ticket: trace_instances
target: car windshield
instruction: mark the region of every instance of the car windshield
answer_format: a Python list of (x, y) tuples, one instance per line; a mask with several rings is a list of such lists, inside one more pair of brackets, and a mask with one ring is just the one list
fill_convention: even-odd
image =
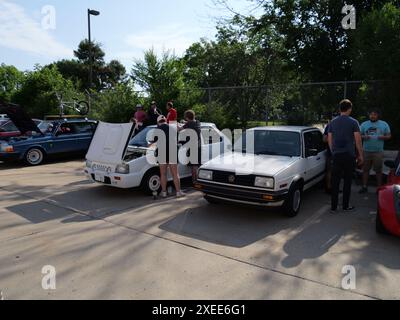
[(143, 147), (148, 147), (150, 143), (147, 139), (147, 134), (153, 129), (155, 129), (155, 127), (146, 127), (135, 136), (133, 137), (129, 143), (130, 146)]
[[(235, 150), (258, 155), (272, 155), (294, 157), (299, 157), (301, 154), (300, 134), (296, 132), (269, 130), (254, 130), (243, 134), (241, 139), (235, 145)], [(250, 145), (251, 142), (254, 138), (254, 146)], [(247, 141), (246, 135), (249, 135), (249, 141)]]

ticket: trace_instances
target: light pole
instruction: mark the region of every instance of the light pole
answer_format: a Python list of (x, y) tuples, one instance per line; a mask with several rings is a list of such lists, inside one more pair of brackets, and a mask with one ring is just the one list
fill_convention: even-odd
[(91, 26), (90, 19), (91, 15), (96, 16), (100, 15), (100, 12), (95, 10), (88, 9), (88, 31), (89, 51), (89, 69), (90, 67), (89, 76), (89, 89), (91, 89), (93, 80), (93, 62), (92, 51), (91, 32)]

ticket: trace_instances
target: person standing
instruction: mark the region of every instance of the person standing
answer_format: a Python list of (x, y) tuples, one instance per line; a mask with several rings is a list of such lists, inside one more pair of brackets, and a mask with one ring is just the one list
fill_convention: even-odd
[(324, 144), (328, 146), (327, 149), (326, 162), (326, 166), (325, 185), (325, 191), (327, 194), (331, 194), (331, 188), (332, 182), (331, 184), (332, 172), (332, 155), (331, 151), (329, 147), (328, 140), (329, 131), (330, 123), (332, 121), (329, 121), (324, 130), (323, 137)]
[[(198, 169), (201, 164), (201, 123), (197, 120), (195, 118), (195, 112), (191, 110), (187, 110), (184, 115), (184, 119), (186, 122), (180, 129), (179, 127), (179, 131), (189, 130), (193, 130), (196, 134), (197, 138), (196, 144), (197, 148), (197, 155), (196, 160), (193, 161), (195, 162), (190, 162), (189, 165), (191, 167), (192, 171), (192, 180), (194, 183), (197, 179), (197, 175)], [(190, 141), (186, 141), (186, 143), (188, 142)]]
[(169, 101), (167, 104), (166, 108), (168, 113), (167, 116), (167, 122), (168, 124), (177, 123), (177, 113), (176, 109), (175, 109), (172, 101)]
[(387, 140), (391, 139), (391, 129), (387, 122), (380, 120), (380, 112), (376, 109), (370, 111), (369, 116), (370, 120), (365, 122), (361, 126), (361, 132), (364, 143), (364, 158), (365, 160), (363, 168), (363, 185), (360, 191), (360, 194), (368, 193), (368, 182), (371, 168), (373, 168), (376, 174), (377, 183), (378, 187), (382, 186), (382, 182), (383, 180), (382, 175), (384, 159), (384, 145)]
[(357, 164), (361, 166), (364, 160), (363, 156), (362, 141), (359, 124), (354, 118), (350, 117), (353, 109), (352, 101), (346, 99), (340, 102), (340, 116), (333, 120), (329, 125), (328, 140), (329, 146), (331, 150), (333, 159), (332, 168), (332, 184), (331, 207), (331, 213), (337, 213), (338, 208), (339, 188), (342, 176), (344, 180), (343, 199), (343, 211), (348, 212), (354, 211), (355, 207), (350, 205), (351, 190), (353, 174)]
[(152, 126), (153, 125), (157, 125), (157, 120), (158, 118), (161, 114), (160, 110), (158, 110), (157, 105), (155, 101), (152, 101), (150, 107), (150, 108), (147, 114), (147, 121), (148, 125)]
[[(173, 179), (176, 191), (176, 195), (178, 198), (187, 195), (181, 191), (181, 187), (179, 174), (178, 170), (177, 139), (178, 138), (176, 126), (170, 125), (167, 124), (165, 116), (160, 115), (157, 120), (158, 129), (162, 130), (165, 135), (165, 143), (160, 143), (159, 138), (157, 144), (157, 150), (159, 162), (161, 186), (162, 190), (161, 195), (162, 198), (166, 198), (168, 195), (167, 185), (168, 181), (168, 168), (170, 169)], [(175, 148), (171, 145), (176, 144)], [(175, 155), (170, 152), (176, 152)]]

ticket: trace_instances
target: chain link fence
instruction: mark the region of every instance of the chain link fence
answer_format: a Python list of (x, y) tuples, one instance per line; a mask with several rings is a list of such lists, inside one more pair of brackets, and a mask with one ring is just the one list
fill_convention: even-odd
[[(269, 86), (218, 87), (183, 90), (174, 101), (181, 116), (186, 109), (192, 109), (196, 112), (198, 120), (214, 122), (221, 128), (240, 128), (245, 129), (258, 126), (283, 124), (292, 125), (324, 125), (338, 112), (338, 103), (343, 99), (350, 99), (354, 105), (353, 117), (362, 122), (368, 119), (368, 111), (372, 108), (378, 108), (382, 113), (382, 119), (386, 121), (391, 125), (394, 135), (390, 145), (395, 148), (399, 145), (400, 133), (397, 129), (400, 125), (400, 81), (341, 81), (337, 82), (329, 82), (273, 85)], [(142, 97), (146, 97), (147, 93), (141, 92)]]

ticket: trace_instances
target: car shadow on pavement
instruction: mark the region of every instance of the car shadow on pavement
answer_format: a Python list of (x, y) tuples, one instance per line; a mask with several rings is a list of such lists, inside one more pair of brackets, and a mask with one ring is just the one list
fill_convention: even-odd
[(173, 218), (160, 226), (159, 228), (164, 231), (180, 235), (215, 244), (238, 248), (243, 248), (284, 230), (300, 224), (303, 219), (299, 217), (294, 219), (287, 219), (280, 210), (262, 209), (261, 208), (227, 205), (214, 205), (208, 204), (203, 199), (204, 205), (188, 209)]

